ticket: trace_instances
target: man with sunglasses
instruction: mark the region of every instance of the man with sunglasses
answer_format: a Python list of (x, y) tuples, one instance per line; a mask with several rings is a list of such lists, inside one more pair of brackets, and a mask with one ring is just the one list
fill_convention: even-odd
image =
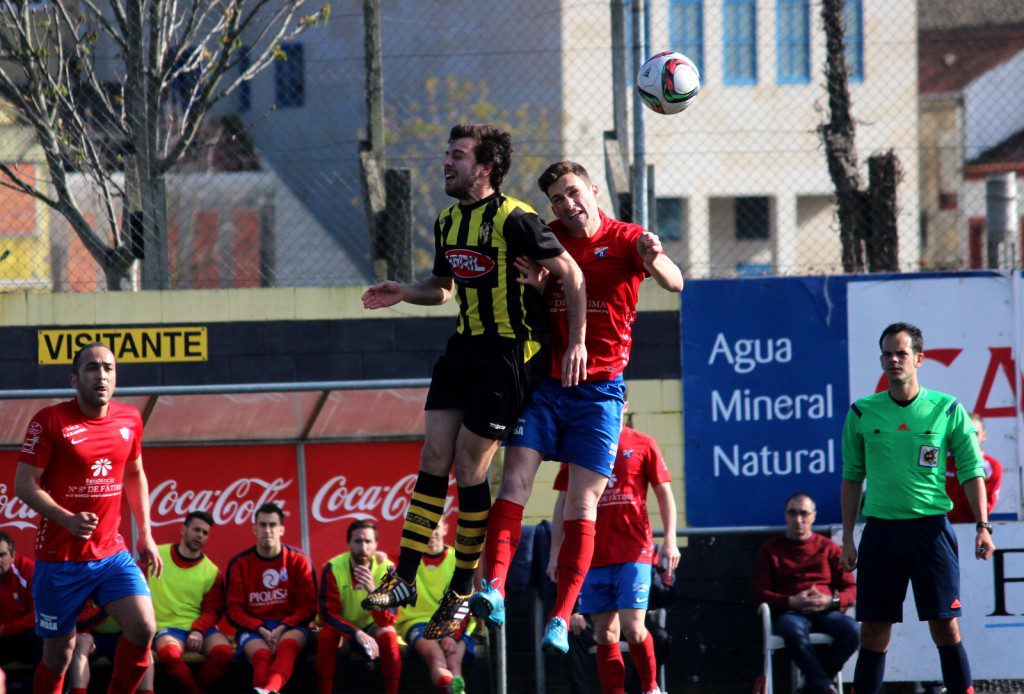
[[(837, 544), (812, 530), (816, 514), (816, 503), (807, 493), (799, 492), (790, 496), (785, 502), (786, 532), (770, 539), (760, 549), (755, 566), (751, 595), (754, 603), (766, 602), (772, 611), (774, 632), (784, 640), (792, 658), (806, 679), (805, 693), (835, 692), (832, 680), (859, 645), (859, 626), (855, 620), (843, 612), (856, 599), (856, 584), (852, 574), (844, 570), (840, 563), (841, 551)], [(810, 644), (809, 635), (812, 631), (831, 635), (834, 641), (819, 657)]]

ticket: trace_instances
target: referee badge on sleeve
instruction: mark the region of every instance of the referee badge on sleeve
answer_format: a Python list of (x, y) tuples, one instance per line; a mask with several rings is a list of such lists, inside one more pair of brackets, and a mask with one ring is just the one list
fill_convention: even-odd
[(924, 467), (933, 468), (937, 467), (939, 447), (926, 445), (922, 445), (920, 448), (918, 465)]

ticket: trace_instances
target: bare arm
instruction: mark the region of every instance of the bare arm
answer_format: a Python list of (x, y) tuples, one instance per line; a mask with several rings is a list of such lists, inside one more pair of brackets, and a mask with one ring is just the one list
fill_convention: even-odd
[(586, 298), (584, 278), (578, 265), (566, 251), (555, 257), (536, 261), (561, 281), (565, 296), (568, 319), (568, 344), (562, 361), (562, 383), (564, 387), (574, 386), (586, 379), (587, 353), (585, 342)]
[(135, 520), (138, 529), (139, 537), (136, 549), (139, 554), (139, 558), (144, 568), (148, 568), (153, 576), (159, 576), (162, 570), (162, 562), (159, 556), (151, 531), (148, 481), (143, 468), (141, 457), (126, 463), (124, 475), (124, 494)]
[[(984, 484), (984, 477), (978, 476), (963, 482), (962, 486), (969, 504), (978, 522), (987, 522), (988, 518), (987, 499)], [(986, 560), (996, 548), (987, 529), (981, 528), (977, 532), (975, 547), (976, 557)]]
[(860, 482), (855, 482), (843, 479), (841, 489), (841, 501), (843, 528), (843, 543), (841, 559), (841, 563), (845, 571), (852, 572), (856, 566), (857, 551), (854, 539), (854, 531), (859, 510), (862, 490)]
[(643, 259), (643, 264), (645, 269), (663, 289), (677, 293), (682, 291), (684, 284), (681, 270), (664, 252), (659, 237), (651, 232), (644, 232), (637, 241), (637, 250)]
[(557, 560), (563, 538), (564, 525), (563, 524), (564, 508), (566, 497), (566, 492), (560, 491), (556, 500), (553, 511), (552, 524), (552, 535), (548, 568), (547, 573), (548, 577), (553, 581), (557, 581), (556, 568), (557, 570)]
[(403, 301), (409, 303), (417, 305), (440, 305), (446, 303), (452, 296), (454, 283), (451, 277), (439, 277), (433, 274), (428, 277), (413, 284), (401, 283), (390, 280), (380, 282), (368, 288), (361, 297), (365, 308), (370, 310), (389, 307)]
[(83, 539), (89, 538), (97, 526), (98, 518), (95, 514), (87, 512), (73, 513), (58, 504), (49, 493), (42, 489), (40, 482), (43, 472), (42, 468), (20, 463), (16, 471), (15, 482), (15, 492), (22, 501), (45, 518), (66, 529), (74, 536)]
[(664, 539), (661, 549), (659, 562), (663, 569), (669, 572), (676, 571), (680, 558), (676, 535), (676, 508), (670, 482), (665, 482), (654, 486), (654, 492), (658, 505), (664, 531)]

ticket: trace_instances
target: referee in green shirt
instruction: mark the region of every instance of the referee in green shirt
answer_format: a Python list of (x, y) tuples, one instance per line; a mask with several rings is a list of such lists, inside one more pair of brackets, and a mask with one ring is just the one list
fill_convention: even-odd
[[(958, 476), (977, 521), (976, 558), (987, 559), (995, 548), (991, 538), (992, 525), (988, 523), (982, 457), (972, 420), (954, 397), (920, 387), (916, 374), (924, 359), (921, 329), (907, 323), (893, 323), (880, 336), (881, 366), (889, 382), (888, 390), (857, 400), (849, 409), (843, 431), (842, 515), (844, 532), (841, 561), (848, 572), (858, 567), (858, 620), (862, 622), (860, 650), (855, 670), (854, 687), (857, 694), (875, 694), (881, 691), (886, 651), (894, 622), (900, 622), (908, 581), (912, 583), (919, 619), (928, 621), (932, 638), (938, 649), (945, 688), (951, 694), (974, 694), (968, 659), (962, 644), (957, 619), (961, 613), (957, 541), (945, 514), (953, 508), (945, 490), (945, 465), (947, 450), (955, 456)], [(867, 491), (863, 512), (867, 519), (859, 549), (854, 542), (854, 530), (865, 479)]]

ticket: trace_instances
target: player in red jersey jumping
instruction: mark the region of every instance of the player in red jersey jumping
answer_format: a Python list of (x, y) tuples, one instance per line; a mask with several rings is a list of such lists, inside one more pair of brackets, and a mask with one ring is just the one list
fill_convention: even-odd
[(120, 625), (124, 635), (117, 648), (109, 692), (134, 693), (150, 662), (150, 645), (156, 629), (150, 591), (119, 530), (122, 498), (126, 498), (139, 530), (138, 550), (140, 562), (158, 575), (162, 567), (151, 533), (148, 482), (142, 466), (141, 443), (144, 428), (138, 409), (111, 400), (116, 386), (115, 357), (106, 346), (95, 342), (80, 349), (74, 356), (70, 380), (77, 393), (75, 399), (41, 409), (31, 420), (18, 460), (15, 484), (17, 496), (42, 516), (36, 542), (36, 563), (33, 587), (36, 610), (36, 631), (44, 640), (43, 658), (35, 673), (34, 693), (60, 693), (76, 640), (75, 618), (89, 597)]
[(317, 611), (315, 578), (309, 559), (299, 550), (281, 542), (284, 531), (284, 515), (280, 506), (267, 502), (255, 511), (253, 528), (258, 543), (231, 559), (226, 572), (226, 612), (228, 619), (236, 628), (237, 651), (249, 659), (253, 669), (253, 683), (257, 692), (279, 692), (290, 678), (297, 658), (310, 639), (307, 626)]
[[(567, 623), (593, 556), (598, 500), (605, 488), (615, 462), (625, 392), (622, 373), (628, 363), (640, 283), (649, 275), (665, 290), (679, 293), (684, 285), (680, 269), (663, 252), (659, 238), (638, 225), (621, 222), (605, 215), (597, 206), (597, 188), (582, 165), (566, 161), (551, 165), (539, 178), (539, 187), (548, 197), (556, 218), (550, 226), (556, 237), (581, 268), (587, 289), (587, 380), (576, 386), (563, 389), (556, 379), (568, 336), (564, 296), (558, 282), (546, 282), (545, 291), (552, 322), (552, 377), (545, 378), (531, 396), (509, 440), (499, 500), (493, 505), (486, 533), (485, 555), (490, 581), (470, 600), (472, 611), (494, 627), (504, 623), (504, 582), (520, 536), (522, 517), (542, 458), (570, 463), (564, 512), (564, 536), (558, 560), (558, 593), (541, 644), (547, 651), (568, 652)], [(516, 265), (528, 275), (522, 282), (545, 282), (547, 278), (534, 263), (521, 258)]]

